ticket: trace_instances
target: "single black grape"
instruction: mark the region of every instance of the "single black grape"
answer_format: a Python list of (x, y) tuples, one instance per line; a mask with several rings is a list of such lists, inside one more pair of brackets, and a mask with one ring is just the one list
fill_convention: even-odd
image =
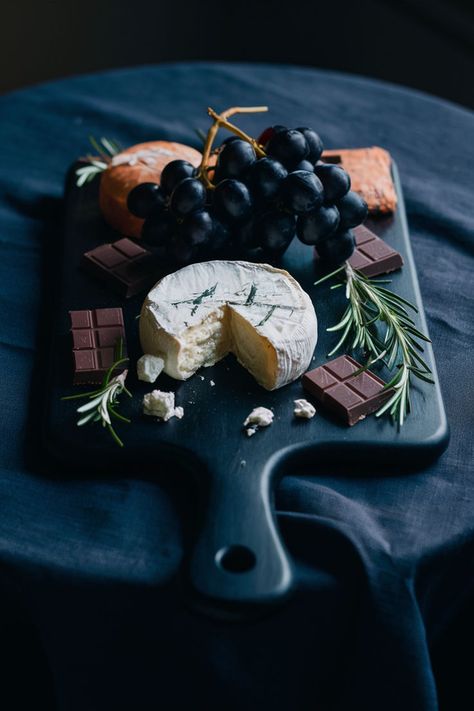
[(331, 204), (341, 199), (350, 189), (351, 183), (349, 174), (339, 165), (322, 163), (315, 166), (314, 171), (323, 184), (324, 190), (324, 203)]
[(309, 148), (306, 139), (302, 133), (294, 129), (287, 129), (285, 130), (276, 132), (270, 139), (267, 146), (267, 153), (282, 163), (287, 169), (291, 170), (309, 155)]
[(281, 185), (282, 180), (289, 174), (282, 164), (273, 158), (266, 157), (256, 161), (249, 169), (246, 174), (245, 180), (250, 190), (252, 195), (257, 202), (267, 201), (275, 197)]
[(207, 210), (200, 210), (188, 215), (179, 226), (179, 234), (187, 244), (197, 247), (204, 247), (209, 245), (214, 229), (213, 218)]
[(353, 233), (349, 230), (341, 232), (338, 231), (325, 240), (320, 242), (316, 248), (320, 257), (332, 265), (336, 266), (341, 264), (350, 258), (355, 248), (355, 239)]
[(258, 221), (257, 226), (258, 240), (259, 246), (272, 251), (282, 252), (287, 248), (295, 235), (296, 221), (295, 216), (285, 212), (275, 211), (264, 214)]
[(225, 144), (224, 145), (218, 156), (217, 169), (219, 177), (226, 178), (240, 178), (246, 171), (256, 160), (256, 156), (255, 151), (252, 145), (246, 141), (238, 139)]
[(170, 209), (177, 217), (183, 217), (195, 211), (203, 208), (206, 202), (207, 192), (205, 187), (201, 181), (193, 178), (186, 178), (178, 183), (171, 194), (170, 203)]
[(153, 215), (146, 219), (142, 228), (141, 235), (144, 242), (152, 247), (155, 254), (161, 258), (167, 258), (170, 241), (177, 229), (177, 222), (173, 215), (167, 210)]
[(282, 199), (288, 209), (297, 214), (303, 214), (309, 212), (318, 208), (323, 203), (323, 186), (318, 178), (315, 174), (308, 171), (295, 171), (288, 174), (282, 183), (280, 193)]
[(309, 149), (309, 153), (307, 159), (314, 165), (319, 159), (323, 151), (323, 143), (320, 137), (313, 129), (306, 127), (301, 127), (296, 130), (301, 132), (304, 136), (307, 142)]
[(300, 216), (297, 221), (297, 235), (301, 242), (308, 245), (317, 245), (320, 241), (325, 239), (335, 232), (338, 228), (340, 220), (338, 209), (334, 206), (321, 206), (320, 208), (307, 214)]
[(157, 183), (146, 182), (136, 185), (129, 193), (127, 199), (127, 206), (129, 211), (135, 216), (144, 219), (151, 215), (155, 211), (165, 208), (166, 199), (165, 194)]
[(186, 160), (178, 159), (167, 164), (163, 169), (160, 179), (160, 185), (165, 194), (170, 195), (178, 183), (185, 179), (185, 178), (194, 177), (196, 170), (194, 166)]
[(216, 210), (223, 220), (231, 222), (243, 222), (250, 216), (252, 209), (252, 201), (250, 193), (246, 185), (243, 183), (234, 179), (226, 179), (218, 184), (213, 192), (213, 203)]
[(287, 130), (286, 126), (279, 125), (275, 125), (267, 128), (261, 133), (257, 140), (257, 142), (265, 148), (268, 144), (269, 141), (274, 134), (281, 131)]
[(360, 224), (366, 219), (368, 212), (368, 207), (366, 202), (360, 195), (353, 191), (349, 191), (346, 195), (339, 200), (336, 204), (340, 214), (341, 220), (341, 227), (345, 229), (355, 227)]
[(312, 163), (307, 159), (306, 159), (302, 161), (295, 167), (295, 170), (304, 170), (310, 172), (314, 172), (314, 164)]

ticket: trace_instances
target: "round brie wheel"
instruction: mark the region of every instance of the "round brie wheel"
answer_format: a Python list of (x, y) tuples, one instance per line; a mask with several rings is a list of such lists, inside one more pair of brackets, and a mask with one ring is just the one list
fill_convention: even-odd
[(244, 368), (250, 372), (261, 386), (269, 390), (279, 388), (301, 376), (307, 369), (312, 359), (317, 340), (317, 319), (311, 299), (298, 283), (287, 271), (267, 265), (240, 261), (215, 260), (190, 265), (161, 279), (149, 293), (142, 307), (140, 318), (140, 339), (144, 353), (161, 357), (165, 361), (164, 371), (173, 378), (185, 380), (203, 366), (210, 366), (232, 352)]
[[(105, 220), (123, 235), (140, 238), (144, 220), (136, 217), (130, 213), (127, 207), (127, 197), (132, 188), (143, 182), (160, 182), (161, 173), (166, 164), (177, 159), (187, 160), (195, 166), (199, 166), (201, 159), (201, 153), (192, 147), (179, 143), (164, 141), (154, 141), (135, 145), (114, 156), (112, 163), (101, 175), (99, 193), (99, 205)], [(134, 160), (134, 154), (140, 154)]]

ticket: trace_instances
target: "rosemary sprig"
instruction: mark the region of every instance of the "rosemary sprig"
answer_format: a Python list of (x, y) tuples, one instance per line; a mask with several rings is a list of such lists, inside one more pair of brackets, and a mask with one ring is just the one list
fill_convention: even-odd
[(109, 165), (112, 158), (122, 150), (120, 144), (113, 140), (102, 137), (98, 140), (93, 136), (89, 136), (89, 141), (94, 150), (98, 153), (100, 159), (88, 156), (88, 163), (76, 170), (77, 181), (76, 182), (77, 187), (81, 187), (95, 178), (95, 176), (104, 171)]
[(77, 423), (78, 427), (90, 423), (101, 422), (103, 427), (107, 428), (114, 440), (120, 447), (124, 446), (122, 441), (117, 434), (112, 424), (113, 418), (129, 424), (131, 420), (123, 416), (114, 409), (118, 406), (118, 398), (124, 391), (129, 397), (133, 397), (130, 391), (126, 388), (125, 383), (128, 371), (126, 370), (112, 378), (112, 374), (117, 367), (128, 361), (128, 358), (121, 357), (113, 363), (107, 372), (100, 388), (94, 391), (63, 397), (62, 400), (68, 400), (88, 398), (89, 402), (77, 408), (77, 413), (81, 416)]
[[(376, 417), (388, 412), (402, 426), (411, 409), (410, 390), (413, 377), (433, 384), (430, 369), (420, 354), (425, 350), (419, 341), (430, 342), (430, 339), (417, 329), (408, 309), (418, 312), (416, 307), (398, 295), (382, 286), (387, 280), (374, 281), (355, 271), (347, 261), (343, 266), (314, 283), (319, 284), (341, 272), (345, 274), (346, 297), (349, 303), (340, 321), (334, 326), (326, 329), (330, 332), (342, 331), (341, 338), (328, 355), (332, 355), (344, 345), (349, 346), (349, 350), (361, 349), (369, 355), (367, 367), (377, 360), (383, 359), (388, 369), (392, 370), (396, 366), (397, 372), (386, 385), (386, 389), (393, 388), (394, 392), (387, 402), (377, 411)], [(343, 284), (337, 284), (330, 288), (339, 288)], [(384, 327), (384, 333), (380, 334), (380, 326)]]
[(76, 172), (77, 179), (76, 182), (77, 187), (81, 187), (85, 184), (91, 181), (97, 175), (105, 170), (108, 166), (108, 164), (102, 161), (95, 160), (91, 160), (91, 162), (82, 167), (77, 169)]

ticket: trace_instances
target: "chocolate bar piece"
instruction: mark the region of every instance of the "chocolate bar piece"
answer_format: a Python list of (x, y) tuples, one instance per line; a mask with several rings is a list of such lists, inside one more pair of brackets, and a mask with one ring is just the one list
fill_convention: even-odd
[(353, 229), (356, 243), (356, 248), (353, 254), (348, 261), (352, 267), (368, 277), (373, 277), (395, 271), (403, 266), (403, 259), (400, 253), (396, 251), (369, 229), (362, 224)]
[(340, 164), (348, 172), (351, 178), (351, 188), (365, 199), (371, 214), (384, 214), (394, 212), (397, 204), (397, 197), (391, 174), (391, 157), (387, 151), (379, 147), (369, 147), (371, 148), (334, 150), (324, 151), (321, 158), (323, 162)]
[(83, 264), (90, 273), (97, 276), (109, 284), (123, 296), (128, 298), (151, 287), (156, 282), (156, 261), (151, 252), (145, 249), (128, 238), (123, 238), (113, 243), (103, 244), (84, 254), (83, 259)]
[(378, 376), (367, 370), (355, 376), (353, 374), (363, 366), (349, 355), (343, 355), (305, 374), (302, 379), (302, 384), (305, 390), (330, 411), (351, 426), (380, 408), (393, 393), (393, 389), (384, 389), (385, 383)]
[[(112, 364), (118, 359), (120, 347), (123, 357), (127, 356), (126, 349), (124, 324), (122, 308), (102, 308), (102, 309), (69, 311), (73, 346), (74, 384), (100, 384)], [(125, 367), (119, 367), (116, 372), (124, 371)]]

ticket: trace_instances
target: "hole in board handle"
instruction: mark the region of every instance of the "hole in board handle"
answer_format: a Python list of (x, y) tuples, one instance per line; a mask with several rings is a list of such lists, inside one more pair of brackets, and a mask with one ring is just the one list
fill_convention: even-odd
[(215, 557), (217, 565), (228, 572), (235, 573), (241, 573), (246, 572), (255, 567), (256, 561), (256, 557), (252, 550), (242, 545), (233, 545), (220, 549)]

